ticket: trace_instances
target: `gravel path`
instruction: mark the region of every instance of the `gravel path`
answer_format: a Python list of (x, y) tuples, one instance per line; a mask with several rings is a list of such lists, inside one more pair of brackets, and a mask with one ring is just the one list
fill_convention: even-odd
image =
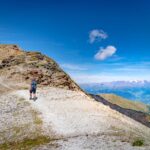
[[(28, 91), (26, 90), (17, 91), (15, 94), (28, 100), (34, 109), (39, 111), (43, 120), (43, 130), (46, 135), (51, 136), (51, 135), (55, 138), (60, 140), (54, 141), (60, 146), (52, 147), (55, 149), (75, 149), (73, 150), (80, 149), (99, 149), (101, 148), (105, 150), (110, 149), (115, 149), (120, 147), (121, 150), (128, 149), (143, 149), (147, 150), (150, 149), (148, 146), (140, 148), (132, 147), (130, 143), (134, 141), (136, 138), (140, 138), (145, 139), (145, 143), (149, 145), (150, 129), (139, 123), (113, 110), (106, 106), (95, 101), (84, 94), (85, 93), (67, 90), (56, 88), (49, 88), (45, 89), (40, 89), (38, 92), (38, 101), (29, 101), (28, 98)], [(49, 144), (40, 148), (42, 149), (48, 149), (53, 145)]]

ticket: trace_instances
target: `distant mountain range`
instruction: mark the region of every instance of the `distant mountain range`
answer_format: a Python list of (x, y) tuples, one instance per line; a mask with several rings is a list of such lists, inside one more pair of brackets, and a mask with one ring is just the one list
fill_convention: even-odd
[(89, 83), (81, 84), (80, 83), (81, 88), (87, 92), (93, 94), (109, 93), (116, 94), (123, 97), (128, 99), (130, 100), (134, 100), (142, 102), (148, 104), (150, 104), (150, 81), (145, 81), (147, 80), (141, 81), (137, 81), (138, 80), (134, 81), (121, 81), (107, 82), (97, 83), (93, 83), (87, 84)]

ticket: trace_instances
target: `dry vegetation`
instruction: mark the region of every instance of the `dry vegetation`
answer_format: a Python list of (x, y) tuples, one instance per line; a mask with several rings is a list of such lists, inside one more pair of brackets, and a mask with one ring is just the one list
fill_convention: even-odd
[(135, 101), (131, 101), (129, 100), (114, 94), (100, 94), (100, 96), (101, 96), (105, 99), (112, 103), (120, 106), (121, 107), (128, 109), (137, 110), (135, 111), (140, 111), (148, 113), (149, 111), (149, 110), (148, 106), (143, 103), (142, 103)]

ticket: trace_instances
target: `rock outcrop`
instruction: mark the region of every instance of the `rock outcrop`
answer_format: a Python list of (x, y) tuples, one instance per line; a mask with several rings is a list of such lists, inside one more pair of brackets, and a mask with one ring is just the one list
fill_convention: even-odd
[(32, 78), (36, 78), (40, 86), (47, 86), (58, 87), (72, 90), (76, 91), (81, 90), (77, 84), (64, 72), (54, 60), (46, 56), (41, 54), (40, 52), (29, 52), (21, 50), (17, 45), (0, 45), (0, 72), (1, 80), (0, 84), (3, 85), (7, 86), (9, 88), (16, 88), (21, 86), (22, 87), (27, 88), (28, 85)]
[(0, 63), (3, 59), (7, 58), (12, 55), (17, 55), (21, 53), (21, 49), (16, 45), (1, 44), (0, 44)]

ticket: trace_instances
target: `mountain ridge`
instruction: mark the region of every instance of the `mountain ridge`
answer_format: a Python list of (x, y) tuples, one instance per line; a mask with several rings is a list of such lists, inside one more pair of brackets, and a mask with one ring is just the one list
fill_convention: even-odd
[(120, 106), (121, 107), (134, 110), (139, 111), (145, 112), (146, 113), (150, 113), (150, 109), (149, 109), (148, 105), (145, 104), (141, 102), (129, 100), (120, 96), (119, 96), (115, 94), (96, 94), (102, 97), (112, 103)]
[(18, 86), (24, 86), (24, 88), (27, 88), (29, 83), (33, 77), (37, 80), (39, 86), (51, 86), (62, 87), (67, 89), (76, 90), (81, 90), (79, 86), (70, 78), (70, 76), (65, 73), (54, 60), (50, 58), (45, 55), (43, 55), (39, 52), (34, 52), (24, 51), (20, 49), (17, 45), (0, 45), (0, 53), (3, 53), (0, 57), (1, 62), (0, 67), (1, 78), (4, 77), (1, 81), (1, 86), (5, 81), (5, 79), (11, 83), (12, 82), (16, 84), (14, 86), (10, 84), (6, 87), (14, 88)]
[[(0, 63), (0, 132), (0, 150), (20, 149), (27, 150), (33, 149), (36, 150), (47, 150), (51, 149), (58, 150), (70, 149), (75, 150), (79, 149), (80, 150), (88, 149), (95, 150), (100, 149), (107, 150), (118, 149), (122, 148), (122, 150), (137, 150), (137, 148), (132, 145), (139, 140), (143, 142), (142, 150), (146, 150), (150, 148), (150, 128), (118, 112), (103, 104), (96, 101), (85, 92), (81, 90), (79, 86), (59, 67), (57, 63), (50, 58), (38, 52), (26, 52), (21, 50), (21, 53), (15, 50), (9, 44), (8, 54), (3, 57)], [(32, 77), (36, 77), (38, 82), (37, 95), (38, 99), (35, 101), (29, 100), (29, 87)], [(4, 51), (4, 46), (3, 47), (3, 53)]]
[(136, 102), (130, 101), (114, 94), (98, 94), (96, 95), (90, 94), (95, 100), (121, 113), (139, 122), (140, 122), (150, 128), (150, 110), (149, 106), (138, 102), (134, 103)]

